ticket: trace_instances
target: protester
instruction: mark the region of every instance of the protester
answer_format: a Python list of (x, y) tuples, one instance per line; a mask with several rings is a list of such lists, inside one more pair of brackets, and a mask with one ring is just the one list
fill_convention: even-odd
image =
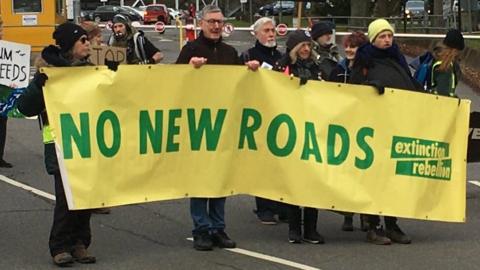
[(296, 77), (300, 78), (300, 83), (304, 84), (309, 80), (321, 80), (322, 72), (312, 52), (312, 42), (310, 33), (307, 31), (297, 30), (289, 34), (286, 44), (286, 54), (279, 60), (275, 69), (289, 74), (293, 74)]
[(312, 52), (320, 68), (321, 72), (321, 80), (328, 80), (330, 75), (337, 65), (341, 58), (336, 45), (332, 43), (332, 38), (334, 26), (333, 22), (325, 21), (320, 21), (312, 26), (311, 30), (311, 34), (313, 42), (313, 50)]
[[(383, 19), (378, 19), (370, 23), (368, 30), (368, 37), (370, 42), (358, 48), (352, 70), (350, 82), (360, 84), (369, 84), (375, 86), (381, 95), (384, 93), (384, 87), (388, 87), (418, 91), (422, 91), (422, 87), (414, 80), (411, 74), (405, 58), (401, 53), (398, 46), (394, 41), (394, 30), (387, 20)], [(396, 217), (384, 217), (385, 222), (386, 232), (380, 224), (380, 217), (376, 215), (369, 215), (368, 219), (370, 228), (367, 233), (367, 241), (375, 244), (384, 245), (389, 245), (392, 241), (398, 243), (407, 244), (411, 243), (411, 239), (398, 226)]]
[[(187, 43), (182, 49), (176, 62), (178, 64), (191, 64), (194, 68), (199, 68), (206, 64), (235, 65), (243, 64), (238, 55), (237, 51), (231, 46), (223, 42), (221, 36), (224, 19), (221, 9), (213, 5), (206, 5), (201, 11), (199, 15), (199, 23), (201, 30), (197, 39), (192, 42)], [(192, 232), (194, 240), (193, 247), (197, 250), (212, 250), (214, 245), (223, 248), (234, 248), (237, 244), (225, 233), (225, 207), (226, 197), (218, 198), (191, 198), (190, 203), (190, 210), (194, 225), (194, 228)], [(260, 66), (258, 61), (253, 60), (246, 63), (249, 69), (256, 70)]]
[(348, 83), (349, 81), (352, 66), (353, 66), (357, 49), (364, 44), (368, 43), (368, 40), (364, 32), (360, 31), (355, 31), (344, 38), (343, 43), (345, 54), (345, 58), (339, 62), (335, 68), (329, 76), (329, 80), (337, 82)]
[[(91, 236), (90, 223), (91, 211), (87, 210), (72, 211), (68, 209), (65, 193), (59, 168), (53, 138), (53, 134), (48, 122), (43, 95), (43, 88), (48, 78), (44, 73), (37, 72), (24, 93), (20, 97), (18, 101), (18, 109), (27, 116), (40, 115), (43, 131), (43, 138), (45, 149), (45, 164), (48, 173), (54, 176), (55, 184), (55, 204), (53, 220), (49, 241), (50, 253), (55, 264), (59, 266), (67, 266), (76, 261), (80, 263), (95, 263), (96, 258), (88, 253), (87, 249), (91, 242)], [(88, 60), (90, 46), (86, 31), (79, 26), (71, 23), (65, 23), (58, 26), (52, 35), (57, 45), (51, 45), (43, 49), (37, 68), (44, 66), (64, 67), (89, 65)]]
[[(349, 81), (352, 66), (353, 66), (357, 49), (364, 44), (368, 43), (368, 40), (364, 32), (360, 31), (355, 31), (344, 38), (343, 45), (345, 53), (345, 58), (338, 63), (336, 67), (332, 72), (329, 77), (329, 81), (332, 81), (344, 83), (349, 83), (350, 79)], [(338, 212), (344, 216), (344, 221), (341, 228), (344, 231), (354, 231), (353, 223), (353, 219), (354, 213), (348, 212)], [(361, 214), (360, 217), (361, 230), (366, 231), (368, 230), (368, 225), (367, 216)]]
[(461, 71), (457, 60), (459, 53), (465, 48), (464, 39), (462, 33), (455, 29), (451, 29), (447, 33), (442, 43), (437, 44), (433, 51), (434, 59), (435, 59), (432, 68), (431, 89), (436, 94), (447, 96), (455, 96), (455, 92), (458, 81), (461, 76)]
[[(7, 127), (8, 116), (0, 114), (0, 167), (3, 168), (12, 168), (13, 166), (12, 164), (4, 160), (4, 153), (6, 141)], [(2, 100), (8, 97), (8, 96), (12, 90), (9, 86), (0, 85), (0, 97)], [(3, 38), (3, 21), (1, 15), (0, 17), (0, 40), (4, 39)]]
[[(98, 46), (103, 45), (101, 31), (100, 27), (95, 22), (89, 21), (85, 21), (80, 24), (80, 25), (86, 32), (90, 45), (94, 46)], [(100, 208), (92, 209), (92, 213), (97, 214), (110, 214), (111, 212), (111, 208), (106, 207), (104, 208)]]
[[(254, 47), (250, 48), (241, 55), (241, 59), (245, 62), (256, 60), (260, 63), (263, 68), (272, 69), (282, 56), (281, 52), (277, 48), (275, 23), (274, 20), (268, 17), (259, 18), (254, 24), (253, 29), (255, 34), (256, 40)], [(274, 214), (278, 214), (280, 220), (286, 220), (286, 213), (285, 204), (271, 200), (266, 199), (259, 197), (255, 197), (256, 203), (256, 210), (254, 211), (262, 224), (269, 225), (278, 224)]]
[[(309, 31), (297, 30), (289, 34), (286, 44), (286, 53), (280, 61), (276, 69), (293, 75), (300, 78), (300, 84), (305, 84), (309, 80), (321, 80), (320, 76), (321, 72), (316, 62), (312, 53), (312, 41)], [(307, 207), (303, 207), (303, 238), (302, 235), (302, 209), (296, 205), (287, 205), (287, 209), (289, 228), (288, 239), (290, 243), (301, 243), (303, 241), (315, 244), (324, 244), (324, 237), (317, 232), (317, 225), (318, 209)]]
[(94, 46), (98, 46), (103, 44), (101, 32), (101, 28), (98, 25), (98, 24), (92, 21), (83, 21), (80, 25), (87, 33), (88, 40), (89, 40), (91, 45)]
[(127, 64), (154, 64), (158, 63), (163, 59), (163, 55), (160, 50), (153, 45), (144, 35), (143, 31), (134, 29), (131, 24), (130, 20), (125, 16), (121, 14), (116, 14), (112, 21), (113, 25), (112, 29), (113, 33), (108, 42), (108, 46), (113, 46), (126, 48), (127, 58)]

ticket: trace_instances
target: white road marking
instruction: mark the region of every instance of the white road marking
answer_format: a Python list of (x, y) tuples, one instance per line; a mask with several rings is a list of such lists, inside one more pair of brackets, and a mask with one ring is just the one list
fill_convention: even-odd
[(3, 175), (0, 175), (0, 180), (7, 183), (12, 185), (18, 187), (35, 194), (48, 199), (55, 201), (55, 196), (51, 194), (45, 192), (29, 186), (22, 183), (18, 182)]
[(480, 187), (480, 181), (467, 181), (470, 183), (479, 187)]
[[(317, 268), (298, 263), (279, 258), (239, 248), (235, 248), (233, 249), (225, 249), (225, 250), (236, 253), (268, 261), (284, 265), (289, 266), (293, 268), (304, 270), (321, 270)], [(23, 189), (30, 192), (45, 198), (55, 201), (55, 196), (51, 194), (45, 192), (24, 184), (9, 178), (3, 175), (0, 175), (0, 180), (4, 182)], [(190, 241), (193, 241), (193, 238), (186, 238)]]
[[(256, 252), (243, 249), (239, 248), (235, 248), (231, 249), (224, 249), (227, 251), (252, 257), (272, 262), (288, 266), (293, 268), (305, 270), (322, 270), (319, 268), (313, 267), (306, 265), (287, 260)], [(189, 237), (191, 238), (185, 238), (188, 240), (193, 242), (193, 238)]]

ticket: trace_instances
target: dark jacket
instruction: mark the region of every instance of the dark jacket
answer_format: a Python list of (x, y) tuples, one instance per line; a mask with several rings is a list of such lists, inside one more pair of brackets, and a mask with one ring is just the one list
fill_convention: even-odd
[(441, 71), (438, 69), (441, 62), (439, 61), (434, 63), (431, 80), (431, 88), (433, 92), (440, 95), (449, 96), (455, 96), (455, 92), (457, 84), (458, 84), (458, 80), (461, 76), (461, 70), (459, 64), (455, 62), (445, 71)]
[(186, 44), (182, 49), (177, 59), (176, 64), (188, 64), (192, 57), (202, 57), (207, 58), (207, 64), (234, 65), (238, 65), (243, 64), (238, 56), (236, 49), (226, 43), (222, 42), (221, 37), (218, 41), (214, 41), (206, 38), (201, 31), (197, 39), (193, 41)]
[(330, 81), (336, 82), (347, 83), (349, 82), (350, 76), (351, 71), (349, 67), (349, 60), (346, 58), (344, 59), (338, 63), (334, 70), (330, 73), (329, 80)]
[(294, 63), (292, 64), (288, 53), (282, 57), (274, 68), (277, 71), (285, 72), (288, 67), (289, 74), (293, 74), (296, 77), (300, 78), (300, 84), (305, 84), (309, 80), (322, 80), (321, 75), (322, 73), (318, 64), (314, 59), (309, 59), (303, 60), (299, 59)]
[(387, 49), (381, 49), (377, 48), (371, 44), (368, 43), (358, 48), (355, 58), (355, 62), (352, 68), (350, 83), (359, 84), (365, 84), (374, 83), (386, 87), (410, 90), (419, 91), (423, 91), (421, 86), (412, 76), (405, 58), (401, 53), (398, 46), (395, 43)]
[(271, 65), (272, 67), (281, 59), (282, 55), (277, 49), (277, 47), (267, 47), (263, 45), (257, 40), (254, 47), (253, 47), (242, 53), (240, 57), (241, 59), (244, 63), (252, 60), (256, 60), (260, 62), (261, 65), (264, 61), (265, 62)]
[(127, 64), (154, 64), (155, 62), (152, 58), (157, 52), (161, 51), (153, 45), (145, 36), (144, 32), (140, 30), (132, 30), (131, 26), (128, 26), (127, 31), (127, 35), (120, 40), (116, 40), (114, 35), (110, 36), (108, 41), (108, 45), (111, 46), (126, 48), (127, 60)]
[[(40, 87), (41, 83), (37, 82), (42, 79), (38, 71), (37, 73), (26, 89), (18, 99), (18, 108), (20, 112), (27, 116), (32, 116), (39, 115), (43, 125), (48, 125), (48, 120), (46, 116), (45, 106), (43, 94), (43, 87)], [(42, 52), (42, 64), (38, 67), (47, 66), (63, 67), (74, 66), (78, 66), (91, 65), (86, 60), (74, 62), (68, 60), (63, 56), (61, 54), (59, 48), (52, 45), (45, 48)], [(44, 150), (46, 171), (50, 174), (56, 174), (59, 170), (56, 154), (55, 147), (53, 143), (46, 143)]]
[(325, 47), (320, 45), (315, 41), (312, 50), (312, 52), (319, 67), (321, 72), (321, 79), (325, 80), (329, 80), (330, 75), (336, 67), (341, 59), (338, 52), (338, 48), (335, 44), (330, 44)]

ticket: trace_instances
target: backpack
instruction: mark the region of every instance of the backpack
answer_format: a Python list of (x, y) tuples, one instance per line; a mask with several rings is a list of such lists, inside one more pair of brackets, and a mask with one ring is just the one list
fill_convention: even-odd
[(431, 75), (434, 57), (433, 56), (430, 52), (427, 52), (422, 55), (417, 57), (410, 62), (409, 66), (413, 68), (415, 71), (413, 76), (416, 81), (420, 83), (420, 84), (426, 92), (427, 91), (431, 88)]

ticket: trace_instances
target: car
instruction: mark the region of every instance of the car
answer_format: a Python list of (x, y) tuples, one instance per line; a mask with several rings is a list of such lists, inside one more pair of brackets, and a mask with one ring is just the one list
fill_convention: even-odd
[(425, 7), (425, 3), (424, 1), (420, 1), (414, 0), (416, 1), (407, 1), (405, 5), (405, 16), (409, 19), (423, 19), (427, 14)]
[(258, 13), (263, 16), (266, 16), (279, 15), (281, 10), (283, 15), (293, 15), (295, 7), (295, 2), (293, 1), (278, 1), (262, 6), (259, 8)]
[(140, 16), (142, 21), (143, 21), (145, 12), (135, 8), (128, 6), (123, 6), (123, 8), (130, 10), (136, 13)]
[(144, 17), (144, 23), (146, 24), (151, 23), (155, 23), (159, 21), (161, 21), (167, 25), (170, 24), (170, 16), (168, 12), (167, 6), (163, 4), (150, 4), (152, 5), (147, 5), (146, 11)]
[(92, 17), (94, 21), (98, 22), (103, 21), (111, 21), (115, 15), (120, 14), (121, 14), (127, 17), (132, 21), (141, 21), (142, 17), (137, 13), (126, 8), (118, 6), (109, 5), (105, 5), (103, 6), (98, 6), (91, 16)]

